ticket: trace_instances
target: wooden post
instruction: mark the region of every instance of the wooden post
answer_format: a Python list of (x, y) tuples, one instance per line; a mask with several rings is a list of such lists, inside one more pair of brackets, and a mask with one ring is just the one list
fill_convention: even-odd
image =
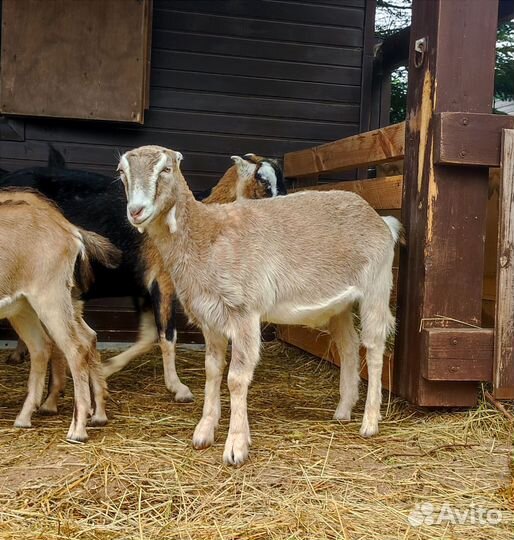
[[(434, 159), (434, 114), (442, 112), (490, 113), (492, 105), (498, 1), (466, 0), (414, 0), (410, 47), (408, 103), (402, 220), (406, 229), (408, 245), (400, 261), (399, 322), (394, 368), (394, 391), (420, 406), (469, 406), (475, 404), (477, 392), (476, 383), (463, 381), (459, 382), (431, 381), (424, 378), (421, 367), (427, 363), (427, 349), (421, 328), (462, 326), (454, 320), (480, 326), (488, 174), (486, 168), (437, 165)], [(432, 320), (440, 316), (448, 319)]]
[(503, 131), (501, 164), (499, 223), (497, 274), (496, 312), (495, 323), (495, 342), (493, 375), (494, 397), (502, 399), (514, 399), (514, 256), (514, 129), (507, 129)]

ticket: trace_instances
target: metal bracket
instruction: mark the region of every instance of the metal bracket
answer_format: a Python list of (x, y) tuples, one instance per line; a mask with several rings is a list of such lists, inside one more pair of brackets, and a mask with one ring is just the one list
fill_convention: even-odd
[(425, 54), (427, 48), (428, 38), (424, 37), (415, 41), (414, 52), (414, 65), (416, 68), (420, 68), (424, 62)]

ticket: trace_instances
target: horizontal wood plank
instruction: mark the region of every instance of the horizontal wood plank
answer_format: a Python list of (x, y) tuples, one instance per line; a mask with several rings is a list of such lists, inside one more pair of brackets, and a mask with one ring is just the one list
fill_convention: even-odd
[[(278, 48), (276, 41), (266, 41), (259, 39), (245, 39), (243, 53), (245, 57), (285, 61), (298, 61), (312, 63), (321, 63), (329, 65), (361, 67), (361, 53), (359, 48), (328, 47), (314, 44), (288, 43), (283, 41)], [(208, 49), (212, 54), (232, 56), (242, 52), (235, 45), (238, 39), (230, 36), (218, 35), (213, 39), (211, 35), (196, 34), (183, 30), (156, 30), (152, 44), (157, 48), (165, 50), (177, 50), (195, 52), (203, 52)]]
[(181, 71), (171, 66), (161, 69), (152, 66), (152, 87), (173, 88), (202, 92), (206, 89), (215, 92), (226, 93), (231, 95), (275, 97), (289, 99), (315, 100), (330, 103), (352, 103), (358, 105), (360, 97), (360, 87), (349, 85), (344, 82), (337, 85), (316, 82), (304, 81), (300, 84), (296, 81), (276, 79), (266, 79), (265, 84), (261, 84), (259, 80), (250, 72), (246, 71), (241, 74), (215, 74), (191, 71)]
[(403, 159), (404, 155), (405, 135), (405, 123), (400, 123), (383, 128), (349, 137), (304, 150), (289, 153), (284, 156), (285, 177), (294, 177), (298, 178), (312, 176), (324, 173), (333, 172), (363, 167), (376, 164)]
[(422, 364), (422, 376), (431, 381), (492, 381), (492, 373), (494, 334), (493, 329), (476, 328), (430, 328), (423, 330), (426, 350), (425, 360)]
[(328, 122), (359, 123), (359, 108), (358, 104), (338, 103), (322, 103), (314, 101), (306, 102), (302, 100), (289, 99), (240, 96), (219, 94), (211, 91), (195, 92), (175, 89), (156, 88), (152, 90), (152, 106), (162, 109), (168, 107), (172, 104), (175, 110), (200, 112), (249, 116), (260, 116), (266, 118), (304, 120), (308, 120), (319, 123)]
[(248, 73), (255, 77), (263, 77), (273, 79), (285, 79), (299, 81), (310, 81), (324, 83), (337, 84), (344, 80), (346, 84), (359, 85), (361, 78), (361, 69), (357, 67), (328, 66), (316, 64), (305, 64), (280, 61), (275, 62), (268, 60), (253, 58), (243, 58), (220, 56), (207, 56), (203, 53), (198, 53), (155, 49), (152, 53), (152, 65), (156, 68), (165, 68), (170, 65), (179, 70), (190, 70), (191, 66), (195, 66), (197, 71), (215, 74), (230, 74), (239, 75), (243, 73)]
[(247, 12), (247, 17), (235, 17), (216, 15), (198, 12), (192, 14), (175, 11), (161, 10), (158, 4), (154, 8), (155, 16), (154, 30), (163, 29), (180, 30), (190, 33), (208, 33), (212, 35), (214, 40), (216, 35), (255, 39), (270, 40), (277, 42), (277, 48), (283, 42), (308, 43), (340, 47), (362, 47), (363, 35), (363, 28), (340, 27), (336, 26), (330, 27), (284, 21), (266, 20), (255, 20), (252, 16), (254, 7)]
[(289, 24), (300, 23), (306, 23), (310, 25), (349, 26), (361, 28), (364, 21), (364, 10), (346, 6), (347, 2), (339, 2), (339, 6), (319, 8), (317, 4), (304, 5), (301, 9), (295, 9), (287, 2), (267, 2), (260, 6), (253, 0), (226, 0), (219, 2), (208, 0), (197, 0), (193, 2), (186, 0), (169, 0), (160, 3), (160, 8), (163, 12), (167, 11), (178, 12), (190, 12), (195, 13), (199, 11), (203, 13), (215, 15), (222, 15), (244, 19), (248, 18), (250, 12), (253, 19), (268, 18), (277, 22), (282, 21)]
[(503, 129), (514, 128), (514, 117), (506, 115), (483, 114), (477, 113), (444, 112), (436, 115), (434, 120), (435, 124), (434, 140), (435, 152), (434, 159), (435, 163), (443, 165), (459, 165), (497, 167), (500, 165), (501, 135)]
[(358, 194), (370, 204), (375, 210), (386, 210), (401, 209), (402, 201), (403, 176), (397, 175), (398, 176), (383, 177), (365, 180), (347, 181), (323, 184), (294, 189), (293, 191), (302, 191), (306, 190), (323, 191), (341, 190), (354, 192)]

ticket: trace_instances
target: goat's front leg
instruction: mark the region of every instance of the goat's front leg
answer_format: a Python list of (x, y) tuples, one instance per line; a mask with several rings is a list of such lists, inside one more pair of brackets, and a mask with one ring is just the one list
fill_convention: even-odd
[(130, 362), (134, 359), (150, 350), (154, 345), (157, 339), (157, 332), (153, 316), (150, 311), (143, 311), (140, 316), (138, 340), (129, 348), (104, 362), (102, 368), (104, 377), (107, 378), (124, 368)]
[(232, 465), (240, 465), (245, 462), (248, 456), (251, 440), (247, 409), (247, 400), (248, 388), (253, 376), (254, 371), (259, 359), (260, 337), (260, 321), (258, 316), (253, 316), (245, 319), (235, 326), (232, 337), (232, 356), (227, 381), (230, 393), (231, 413), (229, 432), (225, 445), (224, 454), (224, 463)]
[[(194, 397), (188, 386), (182, 383), (177, 373), (175, 360), (176, 358), (176, 346), (177, 334), (175, 325), (176, 317), (176, 304), (177, 300), (173, 296), (168, 300), (171, 305), (171, 309), (167, 310), (166, 316), (155, 313), (157, 325), (159, 332), (159, 343), (162, 355), (163, 361), (164, 378), (166, 387), (174, 396), (175, 401), (183, 403), (193, 401)], [(160, 320), (156, 317), (161, 316)]]
[(204, 327), (203, 332), (206, 344), (205, 366), (206, 372), (205, 394), (202, 417), (195, 430), (193, 437), (193, 446), (197, 449), (205, 448), (213, 444), (221, 413), (220, 388), (224, 370), (227, 344), (227, 339), (221, 334), (216, 333)]

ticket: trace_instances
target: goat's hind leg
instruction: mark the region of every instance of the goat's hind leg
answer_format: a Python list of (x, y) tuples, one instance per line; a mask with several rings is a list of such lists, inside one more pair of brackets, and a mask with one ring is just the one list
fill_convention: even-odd
[(105, 361), (102, 366), (103, 374), (106, 378), (123, 369), (126, 365), (139, 356), (149, 351), (154, 345), (157, 339), (157, 333), (151, 311), (147, 309), (140, 314), (138, 340), (130, 347), (119, 354)]
[(106, 403), (108, 394), (106, 381), (103, 372), (99, 354), (96, 347), (97, 343), (96, 333), (88, 326), (81, 316), (80, 311), (76, 313), (76, 318), (80, 331), (79, 337), (86, 352), (86, 356), (89, 370), (89, 380), (93, 409), (89, 424), (94, 427), (98, 427), (106, 425), (108, 421), (106, 413)]
[(50, 360), (50, 365), (48, 387), (48, 394), (39, 410), (40, 413), (50, 415), (57, 414), (58, 410), (58, 400), (64, 393), (66, 382), (66, 361), (62, 352), (53, 343), (53, 348)]
[(176, 309), (177, 301), (174, 295), (174, 287), (169, 277), (161, 278), (153, 281), (150, 287), (150, 297), (154, 315), (163, 362), (164, 378), (166, 387), (174, 396), (175, 401), (180, 402), (192, 402), (194, 397), (188, 386), (182, 383), (176, 371), (176, 343), (177, 335), (175, 323), (176, 319)]
[(227, 340), (223, 335), (215, 333), (205, 328), (204, 327), (203, 332), (206, 344), (205, 367), (206, 373), (205, 394), (202, 417), (195, 429), (193, 437), (193, 444), (194, 448), (199, 449), (205, 448), (213, 444), (217, 427), (221, 416), (220, 388), (224, 369), (227, 344)]
[[(59, 289), (53, 294), (49, 294), (46, 303), (37, 303), (33, 306), (43, 324), (59, 349), (63, 352), (70, 368), (74, 386), (74, 409), (73, 418), (67, 436), (68, 441), (85, 442), (88, 438), (86, 428), (87, 420), (91, 410), (91, 396), (89, 384), (90, 372), (88, 364), (88, 350), (80, 336), (82, 330), (77, 322), (71, 296), (65, 294)], [(48, 305), (50, 297), (52, 305)]]
[(12, 325), (19, 336), (27, 345), (30, 355), (30, 371), (28, 385), (28, 392), (23, 406), (15, 421), (15, 427), (31, 427), (31, 419), (33, 412), (39, 408), (44, 394), (45, 379), (49, 358), (51, 353), (52, 345), (51, 341), (46, 333), (32, 308), (27, 305), (22, 311), (10, 319)]
[[(369, 437), (378, 433), (381, 417), (380, 410), (382, 395), (382, 381), (383, 359), (387, 337), (394, 327), (394, 319), (389, 308), (389, 289), (373, 297), (364, 298), (360, 306), (362, 330), (361, 335), (362, 342), (366, 349), (366, 359), (368, 374), (368, 388), (364, 414), (360, 434), (365, 437)], [(380, 292), (380, 287), (376, 289)]]
[(341, 363), (340, 368), (340, 381), (339, 385), (340, 395), (340, 400), (334, 415), (334, 419), (344, 421), (350, 421), (352, 410), (358, 400), (359, 386), (359, 338), (355, 329), (353, 319), (352, 308), (350, 307), (343, 312), (333, 317), (329, 323), (329, 331), (338, 351)]

